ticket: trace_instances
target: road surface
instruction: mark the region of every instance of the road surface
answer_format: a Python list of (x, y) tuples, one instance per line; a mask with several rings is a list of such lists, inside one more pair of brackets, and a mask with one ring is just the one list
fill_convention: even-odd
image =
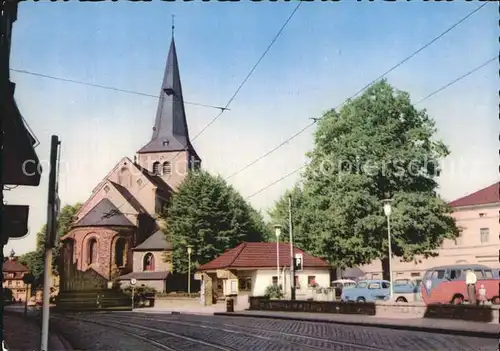
[(111, 313), (86, 313), (67, 315), (53, 315), (52, 330), (60, 332), (76, 349), (133, 351), (140, 350), (198, 350), (202, 351), (223, 350), (253, 351), (258, 350), (323, 350), (356, 351), (376, 350), (437, 351), (484, 351), (497, 349), (496, 340), (378, 328), (341, 325), (243, 317), (206, 316), (158, 314), (147, 314), (127, 312), (115, 312)]

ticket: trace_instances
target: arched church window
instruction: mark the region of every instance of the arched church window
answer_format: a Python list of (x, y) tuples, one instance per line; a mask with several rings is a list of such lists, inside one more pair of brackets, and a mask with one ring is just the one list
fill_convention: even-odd
[(153, 168), (152, 173), (155, 175), (160, 175), (160, 163), (158, 162), (154, 162), (153, 164)]
[(115, 263), (117, 267), (121, 267), (125, 266), (126, 258), (126, 240), (123, 238), (118, 238), (115, 244)]
[(155, 267), (155, 263), (154, 256), (152, 253), (148, 253), (144, 256), (143, 263), (143, 271), (154, 271)]
[(169, 175), (173, 172), (172, 171), (171, 163), (167, 161), (163, 163), (163, 168), (162, 170), (164, 175)]
[(98, 255), (97, 248), (97, 240), (96, 238), (92, 238), (89, 240), (88, 247), (88, 264), (92, 264), (97, 262), (97, 253)]

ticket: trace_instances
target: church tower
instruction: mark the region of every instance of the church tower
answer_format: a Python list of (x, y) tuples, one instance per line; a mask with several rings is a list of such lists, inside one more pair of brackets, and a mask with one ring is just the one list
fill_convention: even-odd
[(137, 163), (143, 168), (162, 179), (175, 190), (181, 184), (190, 169), (199, 168), (201, 164), (201, 160), (191, 144), (185, 112), (178, 62), (174, 38), (172, 37), (158, 103), (157, 112), (151, 140), (137, 152)]

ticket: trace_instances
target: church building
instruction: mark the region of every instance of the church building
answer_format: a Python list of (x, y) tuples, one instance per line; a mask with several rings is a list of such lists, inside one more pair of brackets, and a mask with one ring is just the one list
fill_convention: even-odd
[[(61, 238), (62, 245), (61, 262), (63, 271), (77, 271), (84, 272), (91, 269), (108, 281), (139, 271), (144, 280), (165, 279), (171, 268), (171, 262), (158, 262), (168, 256), (172, 249), (171, 245), (167, 243), (160, 228), (159, 215), (171, 195), (180, 185), (190, 169), (201, 167), (201, 161), (190, 141), (186, 118), (175, 43), (172, 37), (163, 79), (151, 140), (142, 147), (133, 158), (123, 157), (93, 190), (91, 196), (82, 206), (71, 230)], [(159, 251), (166, 251), (167, 255), (159, 255)]]

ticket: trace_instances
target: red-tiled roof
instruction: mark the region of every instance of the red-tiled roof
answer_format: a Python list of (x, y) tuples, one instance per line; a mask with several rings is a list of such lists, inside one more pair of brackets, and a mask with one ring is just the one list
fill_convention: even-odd
[(9, 273), (18, 272), (29, 272), (29, 270), (27, 267), (15, 260), (13, 260), (7, 259), (3, 264), (2, 271), (5, 272)]
[[(277, 263), (276, 260), (277, 247), (275, 242), (244, 242), (234, 248), (227, 251), (215, 259), (199, 267), (199, 270), (211, 270), (233, 268), (275, 268)], [(295, 247), (295, 253), (303, 253), (303, 268), (330, 268), (330, 265), (325, 261), (319, 258), (313, 256)], [(280, 243), (279, 248), (280, 266), (290, 266), (291, 257), (289, 244), (285, 243)]]
[(450, 206), (455, 207), (469, 206), (490, 204), (491, 203), (496, 203), (500, 202), (500, 195), (499, 182), (494, 184), (470, 194), (455, 200), (449, 203)]

